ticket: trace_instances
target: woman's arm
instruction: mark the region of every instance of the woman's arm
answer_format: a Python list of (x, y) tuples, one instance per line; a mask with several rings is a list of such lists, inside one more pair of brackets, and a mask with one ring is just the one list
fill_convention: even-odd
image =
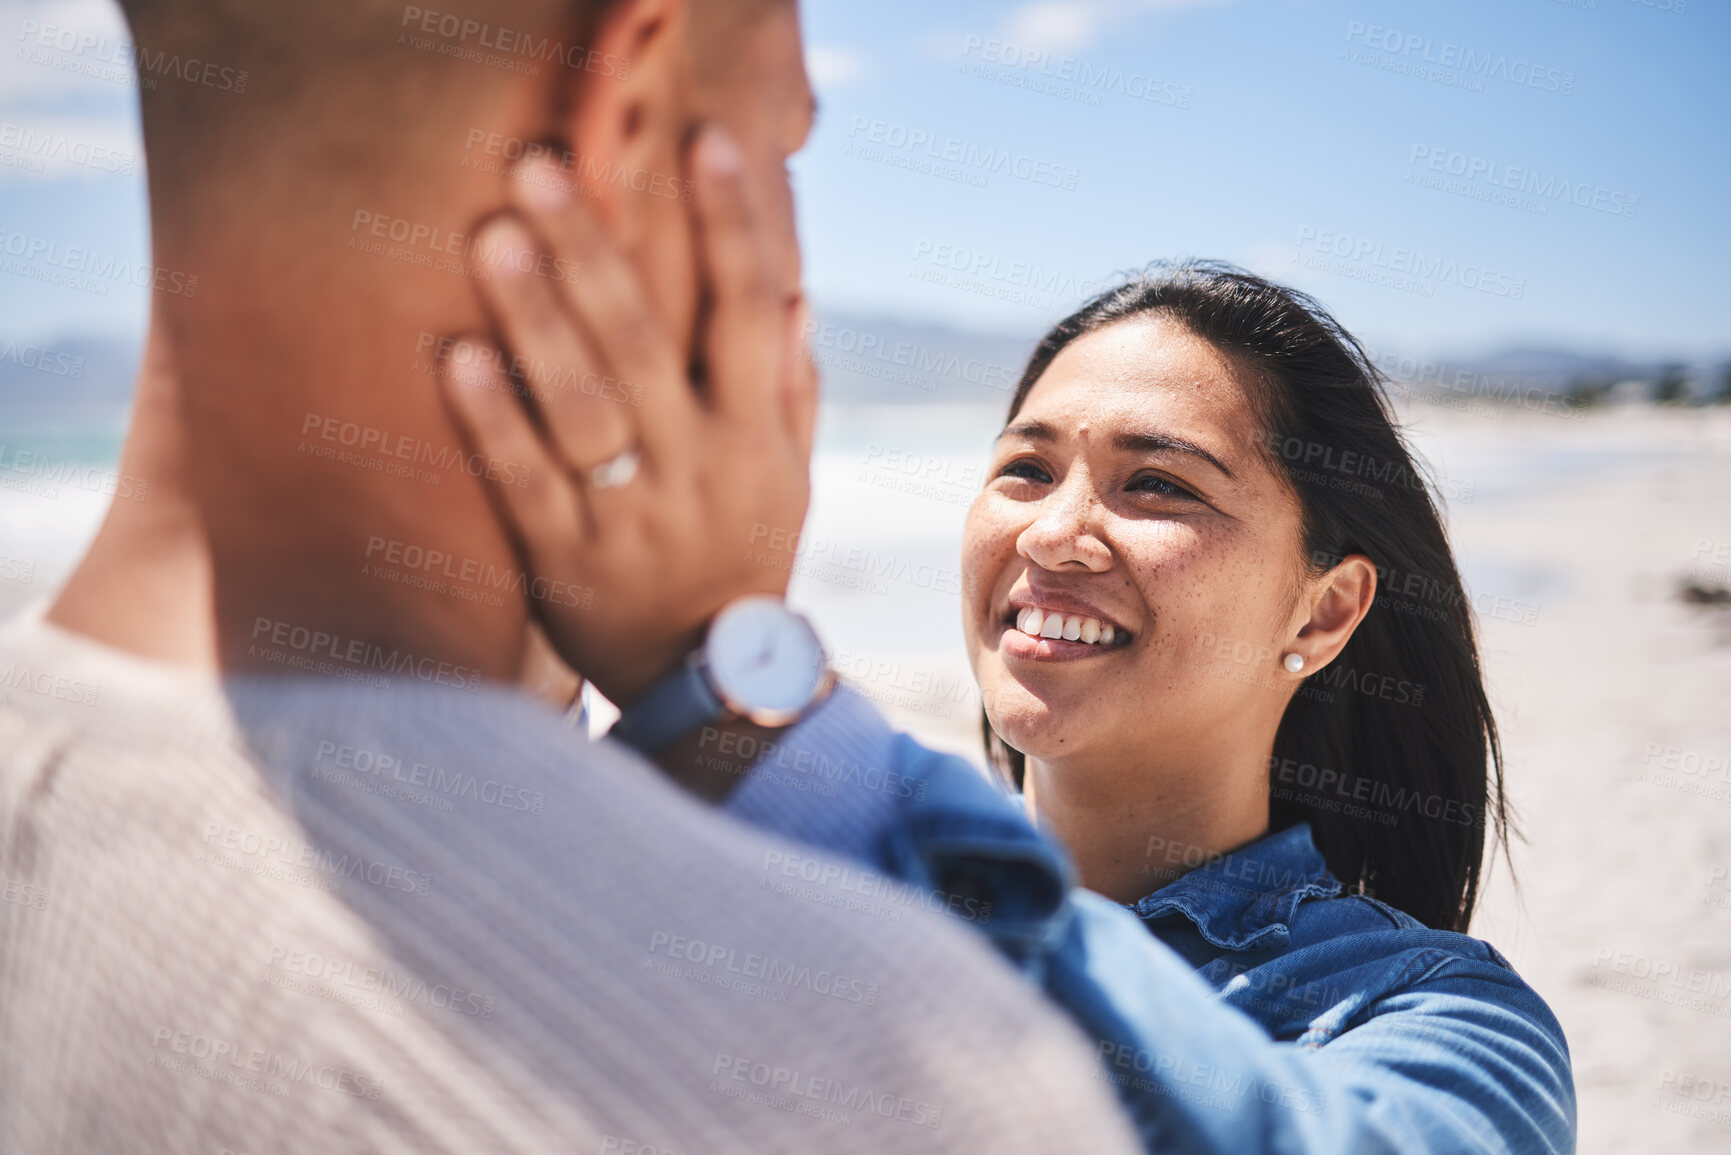
[[(1571, 1152), (1575, 1127), (1572, 1077), (1560, 1027), (1541, 1001), (1504, 965), (1460, 953), (1461, 937), (1423, 930), (1361, 935), (1339, 945), (1365, 962), (1399, 967), (1399, 979), (1380, 1000), (1348, 1004), (1327, 1042), (1277, 1042), (1252, 1018), (1219, 1000), (1215, 991), (1125, 908), (1073, 886), (1063, 851), (1030, 824), (1014, 801), (960, 759), (931, 751), (892, 731), (865, 699), (845, 691), (785, 737), (727, 804), (736, 817), (851, 859), (883, 877), (917, 884), (937, 897), (935, 906), (969, 919), (1097, 1041), (1103, 1069), (1151, 1150), (1216, 1153), (1279, 1152)], [(835, 883), (858, 889), (858, 879), (837, 877)]]
[[(1568, 1056), (1560, 1028), (1538, 997), (1507, 968), (1437, 948), (1411, 947), (1410, 974), (1392, 995), (1353, 1011), (1338, 1035), (1320, 1046), (1275, 1041), (1249, 1017), (1222, 1002), (1182, 959), (1154, 938), (1133, 914), (1097, 895), (1078, 890), (1069, 897), (1072, 916), (1062, 944), (1051, 955), (1044, 987), (1100, 1042), (1102, 1062), (1151, 1149), (1203, 1152), (1565, 1153), (1574, 1151), (1575, 1103)], [(1400, 944), (1386, 940), (1366, 947), (1396, 950)]]

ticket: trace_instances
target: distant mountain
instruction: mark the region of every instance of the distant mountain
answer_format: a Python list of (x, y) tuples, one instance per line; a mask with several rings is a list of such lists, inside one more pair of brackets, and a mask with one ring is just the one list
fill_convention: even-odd
[[(1021, 337), (967, 332), (938, 325), (920, 325), (881, 317), (825, 314), (814, 324), (809, 341), (821, 371), (825, 399), (847, 403), (1006, 403), (1038, 334)], [(44, 342), (22, 342), (0, 335), (0, 420), (38, 422), (45, 418), (74, 422), (82, 415), (111, 412), (130, 403), (141, 344), (132, 341), (79, 336)]]
[(1590, 374), (1601, 374), (1626, 379), (1654, 371), (1658, 365), (1631, 361), (1612, 356), (1587, 354), (1569, 350), (1517, 347), (1497, 352), (1487, 356), (1461, 362), (1463, 366), (1483, 372), (1557, 381), (1565, 381)]
[[(825, 400), (844, 404), (1007, 404), (1040, 334), (982, 333), (885, 317), (832, 311), (818, 314), (808, 339), (822, 376)], [(1589, 406), (1614, 397), (1628, 400), (1731, 401), (1731, 358), (1704, 362), (1640, 360), (1556, 348), (1515, 346), (1486, 355), (1422, 361), (1377, 348), (1369, 351), (1400, 393), (1417, 400), (1457, 403), (1463, 396), (1491, 404), (1533, 405), (1537, 393), (1568, 399), (1571, 407)], [(46, 342), (22, 342), (0, 334), (0, 424), (109, 422), (130, 404), (141, 342), (111, 338), (72, 337)]]
[(1647, 360), (1553, 348), (1516, 346), (1482, 355), (1429, 360), (1404, 356), (1390, 350), (1367, 349), (1376, 364), (1390, 380), (1394, 396), (1452, 405), (1470, 401), (1567, 412), (1613, 401), (1694, 404), (1731, 402), (1731, 358), (1692, 360), (1683, 358)]
[[(1463, 395), (1488, 404), (1581, 409), (1613, 399), (1691, 403), (1731, 402), (1731, 357), (1705, 361), (1645, 360), (1540, 346), (1513, 346), (1487, 355), (1420, 360), (1372, 349), (1372, 356), (1393, 382), (1397, 395), (1456, 405)], [(1006, 403), (1040, 335), (983, 334), (889, 318), (838, 313), (820, 314), (811, 336), (811, 347), (822, 372), (826, 400), (847, 403)]]
[(47, 421), (75, 424), (87, 418), (110, 418), (130, 405), (142, 342), (111, 338), (76, 337), (47, 341), (27, 341), (0, 334), (0, 422), (36, 424)]
[(1020, 336), (973, 333), (936, 325), (914, 323), (882, 317), (819, 313), (808, 337), (811, 350), (821, 372), (825, 401), (845, 403), (930, 403), (1006, 405), (1040, 334)]

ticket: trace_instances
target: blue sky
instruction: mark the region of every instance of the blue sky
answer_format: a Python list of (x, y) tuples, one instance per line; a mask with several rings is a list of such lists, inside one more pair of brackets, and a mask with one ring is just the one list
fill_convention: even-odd
[[(1052, 0), (1018, 3), (813, 0), (804, 5), (807, 41), (823, 110), (809, 149), (795, 161), (809, 284), (820, 307), (1013, 333), (1035, 332), (1115, 272), (1159, 257), (1212, 255), (1312, 290), (1368, 340), (1415, 352), (1477, 352), (1521, 342), (1634, 354), (1731, 352), (1730, 317), (1731, 10), (1704, 0)], [(96, 77), (67, 71), (67, 53), (31, 54), (27, 21), (123, 36), (110, 0), (0, 0), (0, 247), (44, 236), (139, 262), (148, 260), (141, 158), (132, 89), (95, 67)], [(102, 295), (19, 276), (9, 261), (0, 278), (0, 337), (141, 333), (146, 292), (122, 283)], [(30, 150), (58, 132), (83, 160)]]

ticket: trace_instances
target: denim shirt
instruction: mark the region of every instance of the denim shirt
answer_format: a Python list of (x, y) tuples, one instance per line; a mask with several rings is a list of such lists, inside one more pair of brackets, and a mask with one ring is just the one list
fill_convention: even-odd
[(893, 731), (861, 697), (844, 689), (765, 754), (726, 805), (735, 817), (808, 844), (821, 854), (797, 865), (799, 878), (882, 898), (899, 884), (927, 896), (926, 904), (969, 920), (1099, 1044), (1100, 1078), (1110, 1080), (1150, 1151), (1327, 1153), (1573, 1152), (1575, 1100), (1567, 1046), (1557, 1019), (1492, 946), (1465, 935), (1433, 930), (1370, 897), (1344, 893), (1301, 823), (1191, 869), (1127, 908), (1080, 888), (1062, 848), (1030, 823), (1018, 801), (959, 758), (934, 752)]

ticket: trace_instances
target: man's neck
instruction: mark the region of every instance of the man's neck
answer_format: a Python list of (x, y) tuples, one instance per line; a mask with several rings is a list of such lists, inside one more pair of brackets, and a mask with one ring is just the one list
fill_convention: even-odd
[[(478, 678), (514, 682), (524, 659), (526, 584), (478, 479), (458, 461), (460, 446), (437, 402), (436, 382), (411, 357), (415, 337), (380, 325), (372, 335), (401, 356), (366, 357), (312, 334), (289, 356), (263, 338), (251, 344), (208, 342), (187, 356), (161, 312), (154, 309), (121, 471), (134, 497), (116, 497), (95, 539), (48, 612), (52, 623), (141, 657), (194, 668), (284, 673), (319, 668), (341, 676), (402, 673), (448, 684)], [(351, 427), (379, 429), (394, 438), (392, 445), (349, 446)], [(175, 334), (224, 323), (219, 306), (197, 324), (171, 326)]]
[(211, 608), (214, 602), (211, 564), (196, 503), (190, 499), (181, 465), (185, 453), (174, 381), (173, 357), (162, 315), (154, 310), (136, 387), (130, 426), (119, 467), (122, 482), (90, 547), (56, 596), (47, 616), (52, 623), (140, 657), (209, 671), (217, 668), (219, 645)]

